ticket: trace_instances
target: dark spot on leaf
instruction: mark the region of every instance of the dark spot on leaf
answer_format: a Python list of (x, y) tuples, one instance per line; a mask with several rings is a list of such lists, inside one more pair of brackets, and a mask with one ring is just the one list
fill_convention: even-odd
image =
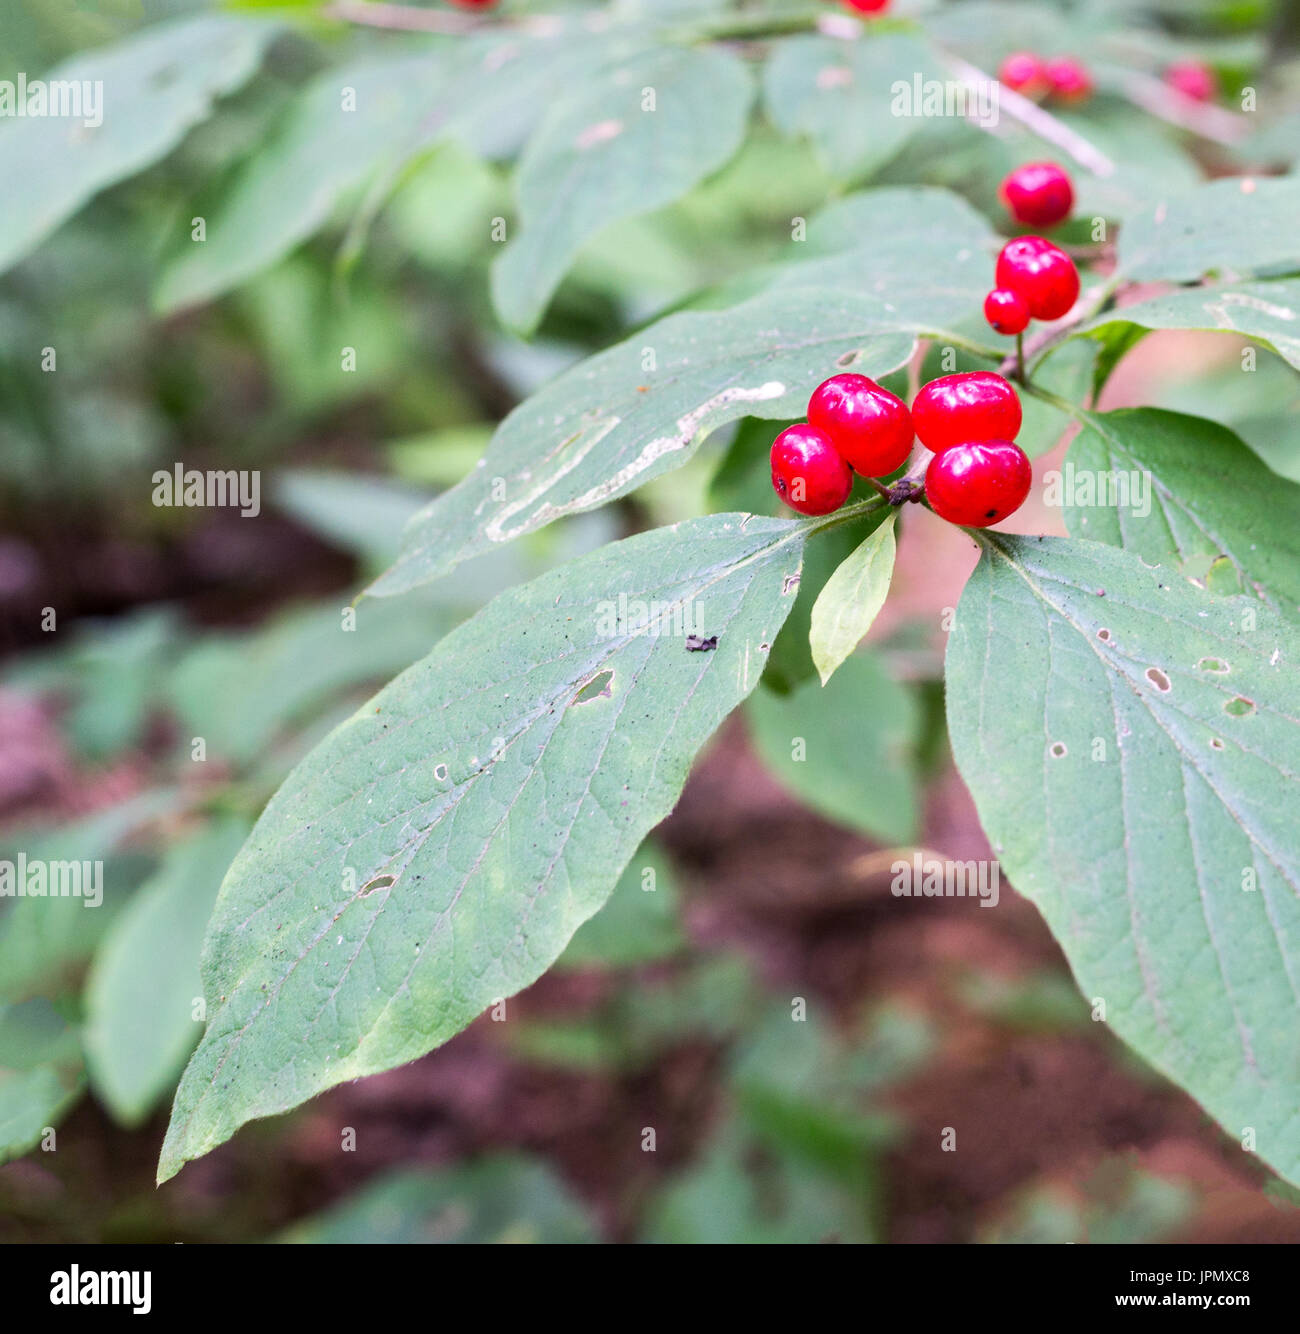
[(1256, 707), (1254, 701), (1242, 696), (1238, 696), (1224, 703), (1224, 711), (1233, 716), (1246, 716), (1254, 712)]
[(606, 670), (597, 674), (584, 684), (570, 702), (571, 705), (582, 704), (599, 697), (610, 697), (612, 693), (611, 685), (614, 674), (612, 670)]
[(1097, 631), (1096, 637), (1103, 642), (1109, 642), (1111, 638), (1111, 632), (1106, 628), (1102, 628)]
[(858, 360), (859, 352), (854, 350), (840, 355), (836, 360), (836, 366), (842, 369), (852, 365)]
[(706, 638), (696, 635), (688, 635), (684, 644), (688, 652), (705, 652), (715, 650), (717, 646), (717, 635)]
[(1172, 688), (1169, 679), (1165, 673), (1156, 667), (1149, 667), (1144, 675), (1160, 692), (1168, 692)]
[(1065, 744), (1058, 741), (1050, 746), (1050, 752), (1053, 757), (1059, 758), (1063, 757), (1068, 753)]
[(1212, 738), (1210, 743), (1213, 749), (1221, 750), (1224, 748), (1224, 744), (1220, 738)]

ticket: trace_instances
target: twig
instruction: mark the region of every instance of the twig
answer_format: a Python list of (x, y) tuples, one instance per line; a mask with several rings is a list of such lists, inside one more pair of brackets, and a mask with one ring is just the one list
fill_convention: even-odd
[(1156, 117), (1209, 141), (1226, 146), (1236, 146), (1248, 136), (1252, 126), (1246, 118), (1216, 105), (1198, 102), (1170, 88), (1159, 79), (1144, 73), (1132, 71), (1125, 73), (1120, 83), (1124, 95), (1137, 106)]
[(960, 58), (949, 55), (946, 60), (950, 69), (969, 87), (975, 88), (997, 83), (998, 110), (1004, 110), (1040, 138), (1055, 145), (1092, 173), (1100, 177), (1110, 177), (1116, 170), (1114, 162), (1096, 146), (1036, 104)]

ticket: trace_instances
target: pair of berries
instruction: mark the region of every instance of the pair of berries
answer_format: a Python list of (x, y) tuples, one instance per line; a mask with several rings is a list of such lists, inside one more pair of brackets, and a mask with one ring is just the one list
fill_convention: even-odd
[(785, 502), (803, 514), (822, 515), (840, 508), (851, 490), (853, 470), (876, 478), (900, 468), (910, 452), (914, 433), (934, 455), (926, 472), (925, 489), (934, 513), (955, 524), (983, 527), (1006, 518), (1023, 504), (1032, 482), (1029, 460), (1014, 442), (1023, 415), (1014, 389), (1004, 378), (988, 371), (945, 376), (924, 386), (909, 412), (904, 402), (865, 376), (844, 373), (822, 383), (809, 401), (808, 421), (783, 430), (771, 448), (772, 485)]
[(865, 477), (882, 477), (902, 466), (910, 454), (914, 436), (912, 419), (905, 402), (864, 375), (848, 373), (831, 377), (815, 389), (808, 403), (807, 422), (789, 427), (776, 438), (771, 449), (772, 482), (777, 492), (789, 506), (806, 515), (823, 515), (841, 508), (852, 488), (854, 470)]
[(999, 70), (999, 81), (1010, 89), (1035, 100), (1050, 97), (1062, 103), (1077, 103), (1087, 100), (1095, 89), (1089, 70), (1080, 62), (1067, 56), (1045, 61), (1035, 53), (1020, 51), (1012, 54), (1005, 59)]
[(997, 332), (1008, 335), (1020, 334), (1032, 318), (1049, 321), (1061, 318), (1072, 308), (1078, 298), (1080, 287), (1078, 271), (1072, 259), (1062, 250), (1043, 237), (1031, 235), (1012, 239), (1002, 249), (996, 264), (996, 285), (983, 302), (985, 318)]
[(1016, 221), (1023, 225), (1038, 227), (1052, 227), (1069, 216), (1074, 204), (1074, 189), (1070, 177), (1058, 164), (1051, 162), (1036, 162), (1020, 166), (1008, 174), (999, 188), (999, 196)]
[(912, 416), (918, 438), (934, 453), (926, 472), (925, 491), (933, 512), (949, 522), (968, 527), (984, 527), (1001, 521), (1020, 508), (1029, 493), (1033, 473), (1027, 456), (1014, 441), (1022, 422), (1022, 408), (1013, 386), (993, 372), (979, 371), (950, 375), (928, 383), (913, 402)]

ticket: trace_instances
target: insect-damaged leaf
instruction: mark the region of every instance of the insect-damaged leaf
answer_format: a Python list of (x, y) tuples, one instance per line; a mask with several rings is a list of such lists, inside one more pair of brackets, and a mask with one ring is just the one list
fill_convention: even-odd
[[(759, 680), (766, 654), (795, 596), (805, 524), (731, 514), (705, 518), (614, 544), (500, 596), (360, 709), (303, 761), (273, 798), (225, 879), (204, 946), (203, 975), (210, 1025), (181, 1082), (160, 1164), (161, 1179), (229, 1137), (246, 1121), (293, 1107), (326, 1087), (411, 1060), (447, 1040), (491, 1003), (528, 985), (556, 960), (575, 930), (601, 906), (648, 831), (672, 809), (698, 748)], [(687, 652), (688, 631), (718, 638), (713, 652)]]

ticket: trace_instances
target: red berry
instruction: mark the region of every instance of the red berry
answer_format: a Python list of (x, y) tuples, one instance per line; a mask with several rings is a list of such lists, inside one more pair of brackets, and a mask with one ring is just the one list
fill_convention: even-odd
[(1084, 65), (1071, 57), (1062, 57), (1047, 62), (1044, 68), (1046, 77), (1052, 93), (1058, 100), (1069, 103), (1082, 102), (1090, 97), (1094, 88), (1092, 77)]
[(852, 488), (852, 470), (835, 449), (829, 437), (815, 427), (802, 423), (791, 426), (779, 434), (771, 448), (771, 469), (773, 486), (786, 504), (805, 515), (825, 515), (842, 507)]
[(1009, 289), (995, 288), (985, 298), (983, 309), (986, 320), (996, 332), (1006, 335), (1014, 335), (1023, 331), (1027, 326), (1031, 317), (1028, 305), (1018, 293)]
[(890, 0), (843, 0), (844, 5), (848, 8), (863, 13), (881, 13), (887, 9)]
[(999, 71), (999, 81), (1007, 87), (1027, 97), (1039, 97), (1048, 91), (1049, 84), (1043, 62), (1036, 54), (1022, 51), (1011, 54), (1003, 62)]
[(957, 445), (932, 459), (925, 478), (926, 495), (934, 512), (951, 523), (969, 527), (985, 527), (1005, 519), (1019, 508), (1028, 495), (1032, 481), (1032, 469), (1026, 454), (1010, 440), (987, 440)]
[(1046, 239), (1038, 236), (1026, 236), (1013, 239), (1004, 246), (997, 260), (996, 279), (998, 287), (1012, 290), (1026, 302), (1032, 317), (1042, 320), (1054, 320), (1066, 315), (1078, 298), (1080, 286), (1078, 271), (1069, 256)]
[(498, 0), (449, 0), (449, 3), (456, 7), (471, 9), (489, 8), (495, 4)]
[(1051, 162), (1037, 162), (1023, 165), (1012, 171), (1002, 182), (999, 195), (1018, 223), (1032, 226), (1051, 227), (1068, 217), (1074, 204), (1074, 192), (1070, 177), (1060, 166)]
[(826, 434), (839, 454), (862, 476), (879, 477), (891, 473), (906, 461), (911, 451), (914, 435), (910, 413), (902, 400), (867, 377), (859, 374), (846, 373), (830, 377), (815, 390), (808, 403), (808, 422)]
[(1165, 71), (1164, 80), (1167, 85), (1187, 97), (1199, 102), (1211, 102), (1218, 96), (1218, 79), (1213, 70), (1203, 63), (1195, 61), (1187, 61), (1174, 64)]
[(931, 381), (920, 390), (913, 404), (912, 415), (917, 435), (925, 446), (936, 454), (966, 443), (995, 439), (1014, 439), (1021, 426), (1022, 410), (1016, 391), (1006, 379), (992, 372), (978, 371), (951, 375)]

